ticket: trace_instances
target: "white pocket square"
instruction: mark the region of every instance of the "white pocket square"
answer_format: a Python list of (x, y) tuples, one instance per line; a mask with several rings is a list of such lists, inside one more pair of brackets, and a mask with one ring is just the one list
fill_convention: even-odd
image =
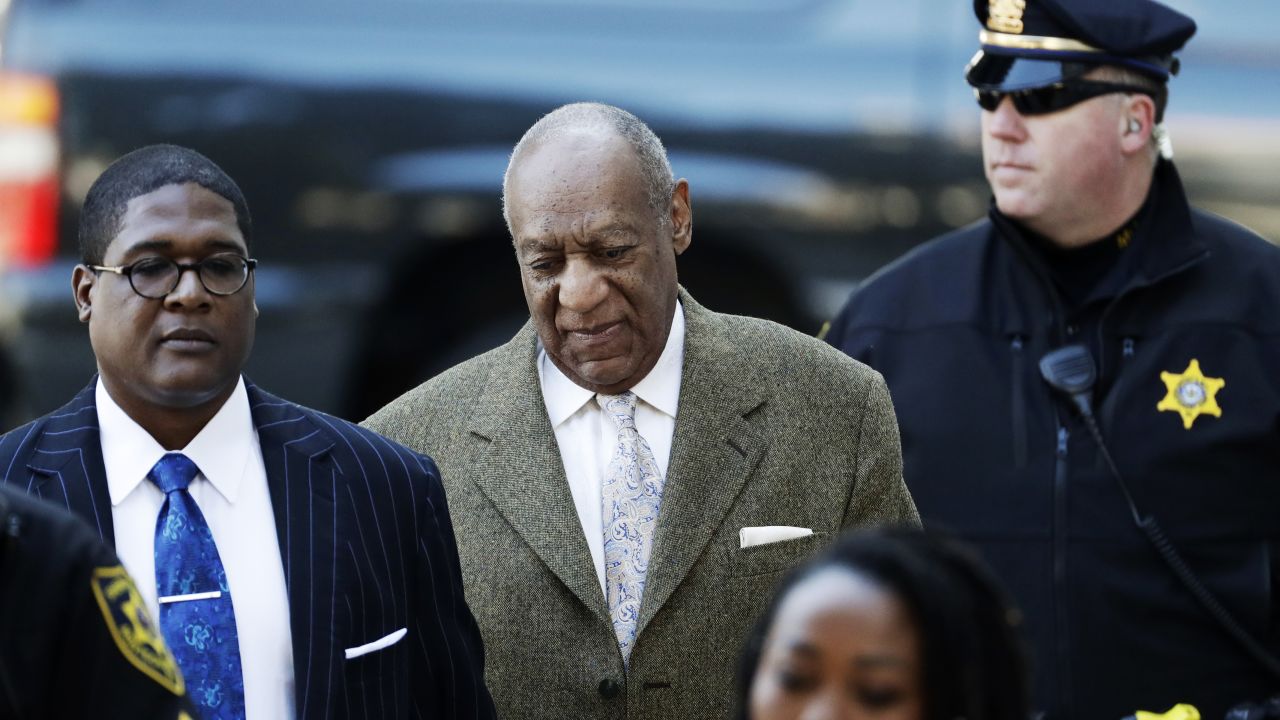
[(400, 641), (407, 633), (407, 628), (402, 628), (384, 637), (366, 644), (344, 650), (346, 660), (348, 660), (380, 650), (384, 649)]
[(789, 526), (763, 526), (761, 527), (746, 527), (740, 529), (740, 548), (746, 548), (809, 536), (813, 534), (812, 529)]

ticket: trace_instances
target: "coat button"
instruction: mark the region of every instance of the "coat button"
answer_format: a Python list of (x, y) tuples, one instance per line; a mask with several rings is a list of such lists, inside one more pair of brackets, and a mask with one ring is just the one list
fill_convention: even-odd
[(612, 699), (618, 696), (622, 689), (619, 683), (612, 679), (604, 679), (599, 683), (598, 690), (600, 695), (606, 699)]

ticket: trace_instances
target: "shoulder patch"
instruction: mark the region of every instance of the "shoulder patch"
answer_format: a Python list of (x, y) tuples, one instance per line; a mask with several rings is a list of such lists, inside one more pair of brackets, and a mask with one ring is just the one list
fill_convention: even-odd
[(91, 580), (91, 586), (111, 635), (120, 651), (133, 666), (176, 695), (183, 695), (185, 688), (183, 678), (174, 657), (165, 645), (159, 631), (148, 615), (142, 597), (122, 565), (95, 568)]

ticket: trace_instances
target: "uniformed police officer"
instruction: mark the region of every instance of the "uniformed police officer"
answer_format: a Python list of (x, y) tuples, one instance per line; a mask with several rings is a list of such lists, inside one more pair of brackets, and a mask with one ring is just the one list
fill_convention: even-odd
[[(827, 340), (885, 375), (901, 425), (906, 480), (926, 522), (949, 526), (979, 546), (1021, 604), (1035, 652), (1036, 703), (1054, 718), (1112, 718), (1189, 701), (1212, 719), (1236, 702), (1262, 700), (1280, 684), (1275, 671), (1280, 481), (1280, 250), (1243, 228), (1188, 206), (1162, 126), (1169, 78), (1179, 69), (1174, 55), (1196, 30), (1193, 20), (1151, 0), (976, 0), (981, 48), (966, 72), (980, 105), (984, 167), (994, 197), (987, 220), (930, 242), (881, 272), (856, 292), (831, 328)], [(1071, 363), (1039, 366), (1043, 356), (1074, 345)], [(1176, 575), (1157, 524), (1191, 572)], [(1063, 382), (1063, 368), (1081, 370), (1075, 389)], [(1114, 458), (1114, 472), (1100, 448), (1105, 444)]]
[(192, 719), (186, 696), (183, 677), (146, 610), (137, 589), (113, 553), (82, 520), (0, 484), (0, 718), (24, 720), (64, 718)]

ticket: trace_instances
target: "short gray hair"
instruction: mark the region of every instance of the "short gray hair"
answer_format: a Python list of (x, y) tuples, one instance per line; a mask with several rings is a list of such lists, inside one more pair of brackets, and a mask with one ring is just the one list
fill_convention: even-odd
[(1155, 79), (1150, 76), (1128, 68), (1110, 65), (1100, 66), (1099, 79), (1140, 87), (1145, 89), (1152, 99), (1155, 106), (1155, 122), (1158, 124), (1162, 122), (1169, 95), (1167, 83)]
[(1131, 69), (1112, 65), (1102, 65), (1094, 75), (1095, 79), (1130, 85), (1145, 89), (1155, 105), (1154, 126), (1151, 133), (1149, 146), (1152, 163), (1162, 156), (1172, 159), (1172, 148), (1169, 142), (1167, 132), (1163, 125), (1163, 118), (1168, 99), (1168, 88), (1166, 83), (1155, 79), (1150, 76)]
[(606, 104), (590, 102), (580, 102), (562, 106), (545, 115), (526, 132), (513, 149), (503, 179), (502, 204), (503, 216), (510, 232), (511, 226), (507, 198), (512, 171), (524, 153), (546, 141), (574, 131), (589, 130), (601, 130), (614, 133), (626, 141), (635, 153), (645, 180), (649, 206), (664, 219), (674, 190), (675, 180), (665, 149), (661, 141), (646, 124), (630, 112)]

